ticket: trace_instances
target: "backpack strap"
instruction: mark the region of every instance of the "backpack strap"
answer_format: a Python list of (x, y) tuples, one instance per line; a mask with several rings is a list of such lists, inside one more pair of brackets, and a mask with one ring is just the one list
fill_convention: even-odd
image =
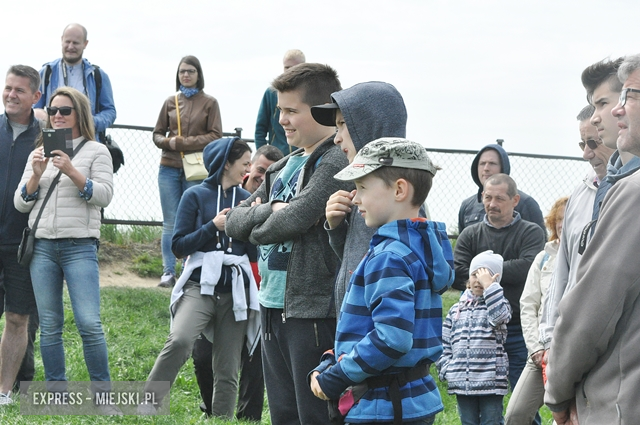
[(93, 75), (94, 73), (94, 78), (96, 86), (96, 103), (95, 107), (96, 111), (96, 114), (100, 112), (100, 104), (99, 100), (101, 92), (102, 84), (102, 78), (100, 68), (98, 65), (92, 64), (94, 68)]
[(42, 96), (46, 99), (46, 94), (47, 88), (49, 84), (52, 70), (50, 65), (51, 64), (47, 63), (43, 66), (47, 67), (45, 68), (44, 83), (42, 92)]

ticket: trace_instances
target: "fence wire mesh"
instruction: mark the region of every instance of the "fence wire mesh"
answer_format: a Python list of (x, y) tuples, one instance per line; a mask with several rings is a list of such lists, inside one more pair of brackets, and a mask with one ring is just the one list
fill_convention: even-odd
[[(114, 177), (115, 192), (112, 202), (105, 210), (105, 223), (122, 224), (161, 225), (162, 217), (158, 186), (158, 172), (161, 152), (152, 141), (152, 128), (124, 125), (115, 125), (107, 131), (121, 148), (125, 157), (125, 164)], [(520, 189), (536, 199), (545, 215), (558, 197), (570, 195), (575, 187), (583, 178), (591, 167), (580, 157), (564, 157), (509, 153), (512, 176)], [(432, 161), (442, 168), (434, 179), (434, 184), (427, 201), (430, 219), (446, 222), (449, 235), (457, 233), (457, 220), (459, 207), (463, 199), (477, 193), (477, 187), (473, 181), (470, 172), (470, 167), (476, 152), (456, 150), (440, 150), (428, 149)], [(242, 129), (236, 129), (236, 133), (225, 133), (225, 135), (239, 135)]]

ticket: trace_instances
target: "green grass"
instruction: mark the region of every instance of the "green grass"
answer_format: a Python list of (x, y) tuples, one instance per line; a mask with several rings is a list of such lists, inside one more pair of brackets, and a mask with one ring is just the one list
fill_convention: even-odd
[[(164, 343), (169, 331), (169, 292), (160, 289), (124, 288), (103, 288), (101, 314), (108, 347), (111, 376), (113, 381), (145, 381)], [(171, 415), (154, 417), (132, 416), (115, 417), (93, 416), (22, 416), (18, 405), (0, 407), (0, 424), (7, 424), (158, 424), (250, 424), (244, 421), (204, 420), (198, 408), (201, 401), (193, 369), (193, 364), (190, 359), (183, 367), (171, 390)], [(68, 379), (72, 381), (85, 381), (89, 380), (83, 357), (81, 340), (74, 323), (68, 294), (65, 289), (64, 303), (65, 309), (64, 338)], [(437, 381), (445, 406), (444, 412), (438, 414), (435, 423), (441, 425), (459, 424), (455, 397), (447, 395), (446, 384)], [(449, 291), (443, 296), (444, 314), (458, 300), (459, 291)], [(36, 343), (36, 381), (44, 381), (42, 360)], [(543, 424), (551, 424), (551, 415), (546, 406), (543, 410)], [(262, 424), (270, 424), (266, 402)]]
[(121, 225), (103, 224), (101, 227), (101, 241), (105, 242), (109, 242), (120, 245), (125, 245), (128, 243), (147, 243), (152, 242), (160, 238), (162, 233), (162, 228), (157, 226), (127, 226)]

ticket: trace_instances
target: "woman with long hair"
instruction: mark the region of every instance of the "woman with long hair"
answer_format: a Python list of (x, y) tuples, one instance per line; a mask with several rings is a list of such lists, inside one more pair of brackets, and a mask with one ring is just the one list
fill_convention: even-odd
[(222, 124), (217, 100), (203, 91), (205, 84), (203, 71), (199, 60), (193, 56), (185, 56), (180, 60), (176, 75), (176, 86), (177, 94), (168, 97), (163, 105), (153, 132), (153, 140), (156, 146), (162, 150), (158, 179), (160, 197), (163, 216), (163, 227), (161, 245), (163, 264), (163, 274), (158, 287), (172, 287), (175, 283), (176, 258), (171, 251), (171, 240), (173, 235), (176, 213), (181, 197), (187, 188), (199, 184), (202, 180), (187, 181), (184, 173), (182, 155), (203, 151), (204, 147), (211, 142), (222, 137)]
[[(47, 381), (67, 381), (62, 333), (64, 321), (63, 298), (63, 280), (66, 282), (76, 325), (82, 339), (85, 361), (94, 391), (109, 391), (111, 386), (106, 344), (100, 317), (99, 268), (97, 254), (100, 234), (101, 210), (109, 204), (113, 195), (113, 172), (111, 156), (104, 145), (95, 141), (94, 127), (89, 99), (74, 88), (62, 87), (54, 92), (49, 102), (47, 128), (60, 129), (71, 128), (74, 152), (71, 157), (61, 149), (52, 151), (53, 157), (45, 157), (42, 135), (38, 140), (36, 148), (31, 154), (14, 198), (15, 207), (20, 211), (29, 214), (29, 225), (32, 229), (37, 216), (42, 212), (35, 234), (34, 254), (29, 267), (40, 320), (40, 347)], [(45, 205), (44, 199), (51, 189), (51, 195)], [(66, 384), (61, 384), (57, 389), (66, 390)]]

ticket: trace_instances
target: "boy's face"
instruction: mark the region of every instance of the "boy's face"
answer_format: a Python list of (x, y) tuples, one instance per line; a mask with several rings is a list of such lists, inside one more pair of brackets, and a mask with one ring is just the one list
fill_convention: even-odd
[(477, 277), (477, 271), (473, 273), (472, 273), (469, 279), (468, 286), (467, 286), (475, 296), (479, 296), (483, 295), (484, 291), (484, 288), (480, 282)]
[(612, 90), (608, 79), (595, 89), (592, 98), (592, 103), (595, 108), (594, 113), (591, 118), (590, 123), (597, 128), (598, 135), (606, 146), (612, 149), (617, 149), (618, 127), (616, 118), (612, 115), (611, 111), (618, 101), (620, 96), (620, 92)]
[(336, 112), (336, 122), (337, 132), (334, 139), (334, 143), (342, 148), (341, 149), (347, 156), (349, 163), (351, 163), (357, 153), (356, 149), (352, 140), (350, 134), (343, 116), (342, 112), (338, 109)]
[(293, 90), (295, 91), (277, 92), (278, 102), (278, 108), (280, 112), (279, 122), (284, 129), (288, 145), (304, 149), (306, 153), (311, 153), (318, 145), (322, 141), (331, 135), (333, 131), (330, 127), (323, 126), (315, 121), (312, 115), (310, 106), (302, 101), (301, 90)]
[(360, 214), (365, 220), (367, 227), (378, 227), (393, 221), (393, 211), (392, 206), (395, 202), (395, 191), (393, 187), (387, 186), (383, 180), (371, 174), (355, 181), (357, 192), (353, 200), (353, 202), (358, 208)]

